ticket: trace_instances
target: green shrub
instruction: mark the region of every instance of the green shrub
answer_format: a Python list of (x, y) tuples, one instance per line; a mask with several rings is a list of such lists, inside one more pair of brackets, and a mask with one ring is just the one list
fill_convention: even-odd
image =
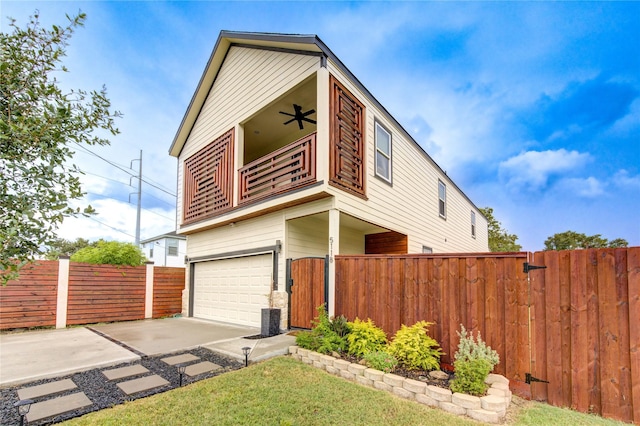
[(320, 345), (320, 339), (316, 334), (311, 331), (300, 331), (296, 336), (296, 345), (302, 348), (314, 351), (316, 351)]
[(368, 353), (383, 350), (387, 345), (387, 337), (384, 331), (375, 325), (371, 319), (367, 319), (366, 322), (356, 318), (354, 322), (349, 323), (351, 333), (347, 336), (348, 346), (348, 353), (357, 357), (363, 357)]
[(400, 330), (397, 331), (389, 348), (389, 352), (397, 358), (399, 363), (404, 367), (410, 370), (434, 370), (440, 368), (440, 356), (444, 354), (441, 350), (437, 341), (428, 335), (428, 327), (434, 323), (424, 321), (420, 321), (410, 327), (403, 324)]
[(455, 378), (451, 384), (451, 389), (455, 392), (460, 392), (475, 395), (481, 395), (485, 393), (487, 386), (484, 382), (488, 375), (499, 362), (499, 355), (483, 341), (479, 332), (475, 340), (473, 334), (469, 334), (463, 325), (461, 325), (461, 331), (457, 333), (460, 338), (460, 342), (455, 357), (454, 365), (455, 371)]
[(392, 355), (387, 352), (383, 351), (372, 351), (364, 354), (364, 359), (369, 367), (388, 373), (392, 371), (397, 366), (398, 362), (396, 358)]
[(313, 327), (310, 331), (300, 332), (296, 337), (296, 342), (300, 347), (321, 353), (328, 354), (332, 352), (346, 352), (347, 346), (347, 338), (349, 331), (349, 326), (345, 317), (341, 316), (333, 319), (329, 318), (324, 305), (317, 307), (318, 315), (312, 323)]

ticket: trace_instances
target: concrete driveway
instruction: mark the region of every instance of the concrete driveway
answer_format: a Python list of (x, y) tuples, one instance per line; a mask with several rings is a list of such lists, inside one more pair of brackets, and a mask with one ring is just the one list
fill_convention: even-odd
[(16, 385), (41, 379), (62, 376), (77, 372), (138, 360), (142, 356), (152, 356), (203, 347), (244, 361), (243, 347), (250, 347), (250, 360), (255, 361), (287, 353), (289, 346), (294, 344), (296, 338), (284, 334), (267, 338), (252, 340), (242, 338), (259, 334), (259, 329), (225, 324), (188, 318), (168, 318), (168, 319), (133, 321), (57, 330), (48, 330), (0, 335), (0, 386)]

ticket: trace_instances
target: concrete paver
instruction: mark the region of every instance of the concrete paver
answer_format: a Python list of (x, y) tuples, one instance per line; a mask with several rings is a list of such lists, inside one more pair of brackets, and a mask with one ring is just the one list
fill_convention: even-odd
[(235, 339), (203, 345), (207, 349), (224, 354), (242, 361), (244, 361), (245, 357), (242, 350), (243, 347), (249, 347), (250, 351), (248, 359), (251, 361), (260, 361), (273, 356), (288, 354), (288, 347), (295, 344), (295, 337), (287, 334), (280, 334), (280, 335), (259, 339)]
[(70, 378), (58, 381), (46, 383), (41, 385), (24, 388), (18, 390), (17, 393), (20, 400), (29, 399), (34, 399), (43, 396), (51, 395), (73, 389), (77, 388), (77, 386)]
[(129, 366), (108, 370), (103, 370), (102, 373), (107, 379), (111, 381), (146, 373), (150, 370), (139, 364), (135, 365)]
[(169, 365), (176, 365), (180, 364), (199, 360), (200, 358), (194, 355), (190, 354), (182, 354), (184, 355), (172, 356), (173, 357), (162, 358), (161, 360)]
[(58, 397), (37, 403), (31, 405), (29, 413), (25, 416), (28, 422), (33, 422), (50, 417), (51, 417), (91, 405), (92, 403), (86, 395), (82, 392), (80, 392), (69, 395)]
[(207, 361), (198, 363), (187, 366), (185, 370), (185, 374), (191, 377), (201, 374), (216, 370), (221, 368), (220, 366), (214, 363)]
[(170, 383), (163, 378), (159, 376), (154, 374), (155, 375), (148, 376), (119, 383), (117, 385), (125, 394), (130, 395), (144, 391), (167, 385)]
[(58, 377), (94, 368), (99, 368), (140, 359), (140, 357), (110, 341), (84, 328), (71, 328), (67, 329), (35, 331), (21, 333), (0, 335), (0, 366), (0, 386), (13, 385), (35, 381), (40, 379)]

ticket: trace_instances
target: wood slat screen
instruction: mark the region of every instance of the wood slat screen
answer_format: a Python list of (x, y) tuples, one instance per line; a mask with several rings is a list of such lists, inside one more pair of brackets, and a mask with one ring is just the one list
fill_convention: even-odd
[(153, 294), (153, 318), (159, 318), (182, 313), (182, 292), (185, 287), (185, 268), (169, 267), (154, 267)]
[(406, 235), (391, 231), (387, 232), (374, 234), (369, 234), (365, 235), (365, 254), (408, 254), (408, 237)]
[(316, 181), (316, 133), (313, 133), (254, 161), (241, 168), (239, 172), (240, 187), (239, 192), (239, 203), (251, 202), (307, 185)]
[(0, 329), (55, 326), (56, 320), (56, 311), (58, 276), (58, 261), (38, 261), (37, 263), (23, 267), (20, 271), (18, 280), (9, 281), (6, 286), (0, 286)]
[(184, 163), (183, 208), (183, 222), (187, 223), (211, 217), (232, 208), (234, 165), (234, 130), (233, 128), (187, 159)]
[(87, 324), (103, 322), (144, 319), (145, 311), (146, 266), (133, 267), (129, 266), (97, 265), (71, 262), (69, 268), (69, 286), (67, 316), (67, 324)]
[(365, 108), (362, 103), (331, 75), (330, 84), (331, 89), (330, 96), (330, 165), (329, 184), (361, 197), (366, 197), (365, 176)]

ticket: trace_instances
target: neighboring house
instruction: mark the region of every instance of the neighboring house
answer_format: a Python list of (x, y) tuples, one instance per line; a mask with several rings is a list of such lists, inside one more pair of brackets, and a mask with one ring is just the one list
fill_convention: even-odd
[(328, 310), (331, 315), (335, 307), (335, 264), (332, 257), (338, 254), (367, 254), (469, 252), (488, 252), (488, 234), (486, 217), (317, 36), (234, 32), (222, 31), (171, 146), (170, 154), (178, 158), (178, 188), (179, 233), (187, 235), (188, 279), (185, 309), (190, 316), (259, 327), (262, 307), (283, 307), (281, 327), (287, 327), (286, 259), (328, 255)]
[(144, 254), (148, 260), (154, 262), (154, 266), (185, 267), (185, 258), (187, 251), (186, 237), (178, 234), (174, 231), (169, 233), (160, 235), (140, 241), (140, 246)]

